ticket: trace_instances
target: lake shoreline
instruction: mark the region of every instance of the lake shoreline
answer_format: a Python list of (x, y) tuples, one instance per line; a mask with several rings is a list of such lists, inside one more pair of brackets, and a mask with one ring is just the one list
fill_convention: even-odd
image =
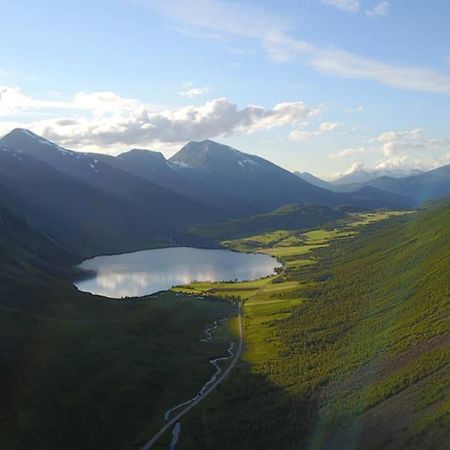
[(248, 252), (243, 252), (225, 248), (200, 248), (181, 246), (183, 247), (168, 247), (110, 255), (100, 255), (85, 260), (74, 268), (81, 274), (72, 280), (73, 284), (79, 291), (114, 299), (147, 297), (158, 292), (168, 290), (176, 286), (189, 284), (195, 281), (229, 282), (238, 281), (251, 281), (275, 274), (282, 265), (277, 259), (270, 255)]

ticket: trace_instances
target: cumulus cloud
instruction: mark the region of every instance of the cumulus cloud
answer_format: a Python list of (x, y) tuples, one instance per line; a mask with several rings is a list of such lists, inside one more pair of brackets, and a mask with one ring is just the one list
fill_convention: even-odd
[(430, 138), (424, 138), (421, 129), (411, 129), (413, 130), (399, 131), (391, 131), (382, 133), (374, 139), (372, 141), (380, 143), (383, 154), (390, 157), (404, 153), (408, 153), (424, 151), (428, 152), (431, 150), (442, 150), (450, 148), (450, 140)]
[(406, 176), (416, 172), (429, 170), (450, 163), (450, 139), (439, 139), (426, 137), (421, 129), (410, 129), (412, 130), (387, 131), (367, 140), (364, 146), (345, 149), (330, 155), (331, 159), (338, 159), (365, 153), (375, 160), (370, 165), (361, 161), (354, 162), (345, 170), (334, 175), (335, 178), (363, 170), (379, 176), (387, 175), (392, 176)]
[(318, 128), (318, 131), (324, 133), (330, 132), (335, 130), (340, 126), (339, 123), (331, 122), (324, 122), (320, 124)]
[(179, 92), (179, 95), (185, 97), (189, 98), (193, 98), (202, 95), (209, 93), (212, 89), (211, 87), (196, 87), (190, 82), (188, 83), (184, 83), (183, 86), (183, 90)]
[(343, 11), (352, 13), (356, 13), (358, 12), (360, 8), (360, 4), (359, 0), (321, 0), (322, 3), (327, 5), (332, 6)]
[(43, 99), (37, 99), (22, 92), (20, 88), (16, 86), (0, 86), (0, 116), (5, 116), (17, 113), (23, 111), (28, 111), (49, 109), (56, 110), (83, 110), (101, 114), (108, 112), (113, 112), (119, 110), (131, 110), (137, 107), (141, 103), (137, 100), (122, 97), (112, 92), (108, 91), (92, 92), (79, 92), (71, 99), (67, 101)]
[(334, 159), (338, 159), (356, 155), (358, 154), (365, 153), (366, 151), (365, 147), (356, 147), (352, 148), (347, 148), (335, 153), (331, 154), (330, 158)]
[(374, 170), (382, 172), (385, 171), (395, 171), (398, 173), (404, 172), (407, 174), (413, 171), (424, 170), (428, 170), (438, 165), (438, 162), (431, 162), (431, 164), (421, 159), (414, 158), (406, 155), (400, 155), (402, 156), (397, 156), (380, 161), (375, 165)]
[(363, 161), (357, 161), (353, 163), (348, 167), (348, 168), (340, 172), (334, 173), (330, 178), (330, 180), (332, 180), (340, 178), (344, 176), (352, 174), (356, 172), (365, 171), (368, 169)]
[(62, 102), (37, 100), (23, 93), (19, 87), (15, 86), (0, 86), (0, 116), (7, 116), (22, 111), (51, 107), (65, 108), (68, 106)]
[[(381, 174), (395, 173), (399, 175), (411, 173), (411, 171), (422, 170), (429, 170), (450, 162), (450, 139), (438, 139), (425, 137), (421, 129), (410, 129), (412, 130), (393, 131), (389, 131), (381, 133), (377, 136), (368, 140), (365, 150), (366, 153), (370, 151), (374, 155), (381, 155), (370, 168), (365, 170), (375, 171)], [(333, 157), (348, 156), (353, 150), (349, 149), (348, 155), (345, 150), (337, 153)]]
[(371, 9), (366, 10), (366, 15), (372, 17), (382, 17), (388, 14), (390, 6), (389, 1), (384, 0), (386, 1), (382, 1), (377, 4)]
[[(37, 102), (17, 89), (9, 89), (1, 88), (1, 110), (5, 109), (5, 113), (11, 114), (12, 110), (21, 110), (29, 108), (38, 108), (42, 116), (42, 109), (46, 110), (46, 114), (54, 117), (32, 121), (21, 125), (27, 127), (51, 140), (55, 140), (62, 145), (76, 148), (127, 145), (151, 145), (155, 143), (180, 143), (188, 141), (230, 135), (237, 132), (251, 133), (281, 126), (295, 126), (318, 114), (318, 109), (309, 107), (302, 101), (276, 103), (271, 109), (251, 104), (241, 108), (224, 97), (209, 101), (200, 106), (188, 106), (177, 108), (156, 109), (136, 100), (124, 98), (112, 92), (77, 93), (69, 102)], [(67, 110), (63, 116), (58, 112), (62, 106)]]
[(340, 123), (330, 122), (323, 122), (314, 130), (294, 130), (290, 133), (289, 138), (294, 141), (303, 142), (311, 139), (315, 137), (319, 137), (326, 134), (330, 133), (334, 131), (340, 127)]

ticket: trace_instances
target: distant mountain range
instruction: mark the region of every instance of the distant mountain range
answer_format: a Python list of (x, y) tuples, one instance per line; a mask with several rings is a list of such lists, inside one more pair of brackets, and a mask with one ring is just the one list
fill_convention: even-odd
[(423, 171), (416, 169), (376, 169), (372, 170), (356, 170), (348, 174), (342, 176), (331, 182), (335, 185), (344, 185), (356, 183), (365, 183), (380, 177), (403, 178), (411, 176), (420, 175)]
[(161, 154), (133, 151), (118, 156), (129, 171), (147, 180), (188, 196), (203, 203), (219, 209), (229, 216), (244, 216), (269, 211), (286, 204), (303, 202), (327, 205), (336, 205), (339, 201), (339, 196), (302, 181), (289, 172), (262, 158), (244, 153), (233, 148), (208, 140), (200, 142), (190, 142), (164, 164)]
[(334, 187), (333, 183), (329, 182), (326, 181), (319, 178), (308, 172), (298, 172), (298, 171), (293, 173), (300, 178), (308, 182), (309, 183), (322, 188), (323, 189), (334, 191)]
[(436, 200), (450, 195), (450, 164), (427, 172), (423, 172), (416, 170), (407, 172), (403, 171), (392, 171), (390, 176), (384, 175), (380, 177), (380, 172), (372, 172), (360, 171), (331, 182), (324, 181), (306, 172), (294, 172), (297, 176), (316, 185), (330, 190), (335, 192), (348, 193), (353, 193), (360, 192), (364, 188), (373, 188), (379, 191), (383, 191), (387, 194), (395, 194), (408, 199), (413, 206), (417, 206), (424, 202), (432, 200)]
[(336, 186), (308, 174), (294, 174), (260, 157), (248, 154), (210, 140), (188, 143), (168, 161), (161, 153), (136, 148), (115, 157), (102, 154), (77, 152), (66, 149), (25, 129), (15, 129), (0, 139), (0, 194), (5, 206), (60, 245), (72, 251), (79, 259), (102, 253), (128, 251), (182, 242), (188, 229), (196, 226), (267, 213), (282, 206), (296, 204), (348, 209), (407, 208), (419, 202), (450, 193), (448, 171), (418, 175), (416, 184), (410, 177), (399, 180), (389, 178), (372, 180), (368, 183)]
[(375, 190), (356, 192), (349, 194), (337, 194), (314, 184), (307, 180), (302, 180), (290, 172), (260, 157), (248, 154), (210, 140), (191, 142), (186, 145), (169, 160), (165, 160), (162, 154), (143, 150), (133, 150), (117, 157), (128, 171), (149, 181), (218, 209), (232, 217), (241, 217), (268, 212), (287, 204), (314, 204), (333, 207), (345, 205), (359, 208), (400, 207), (406, 206), (408, 201), (396, 195), (387, 199), (385, 195), (378, 195)]

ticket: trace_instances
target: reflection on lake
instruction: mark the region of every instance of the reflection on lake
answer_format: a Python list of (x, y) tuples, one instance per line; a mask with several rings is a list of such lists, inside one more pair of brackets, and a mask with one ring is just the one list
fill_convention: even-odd
[(179, 247), (143, 251), (127, 254), (97, 257), (84, 261), (79, 267), (83, 269), (95, 272), (92, 277), (77, 281), (74, 285), (82, 291), (114, 298), (141, 296), (168, 289), (176, 285), (187, 284), (195, 280), (200, 281), (215, 281), (250, 280), (260, 278), (274, 273), (274, 269), (281, 266), (275, 259), (267, 255), (238, 253), (226, 250), (214, 250)]

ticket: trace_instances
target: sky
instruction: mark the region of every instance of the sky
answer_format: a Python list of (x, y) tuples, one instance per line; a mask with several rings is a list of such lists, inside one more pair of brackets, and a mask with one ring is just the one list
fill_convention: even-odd
[(188, 141), (211, 139), (266, 158), (289, 170), (307, 171), (327, 179), (359, 169), (373, 170), (390, 169), (430, 169), (450, 162), (450, 2), (446, 0), (253, 0), (243, 1), (205, 0), (83, 0), (72, 2), (55, 0), (4, 0), (0, 6), (0, 135), (16, 127), (25, 127), (69, 149), (117, 154), (135, 147), (161, 151), (169, 158)]

